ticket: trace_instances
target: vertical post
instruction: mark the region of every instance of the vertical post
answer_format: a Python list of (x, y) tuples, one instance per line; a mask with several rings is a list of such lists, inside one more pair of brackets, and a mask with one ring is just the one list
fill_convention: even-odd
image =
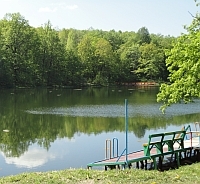
[[(105, 159), (111, 158), (112, 157), (111, 154), (111, 148), (112, 150), (111, 145), (112, 144), (110, 139), (107, 139), (105, 143)], [(108, 158), (108, 156), (109, 156), (109, 157)]]
[(125, 139), (126, 151), (126, 163), (128, 161), (128, 157), (127, 159), (128, 155), (128, 101), (129, 100), (125, 99), (125, 137), (126, 135)]

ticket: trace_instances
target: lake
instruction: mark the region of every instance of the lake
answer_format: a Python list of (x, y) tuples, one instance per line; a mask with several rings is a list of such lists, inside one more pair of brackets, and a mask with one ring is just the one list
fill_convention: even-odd
[(156, 102), (156, 95), (158, 92), (158, 87), (143, 87), (139, 88), (129, 87), (111, 87), (107, 88), (94, 88), (72, 89), (29, 89), (7, 90), (0, 90), (0, 155), (0, 176), (13, 175), (24, 172), (47, 171), (74, 168), (86, 168), (86, 165), (91, 162), (101, 160), (105, 158), (105, 141), (110, 139), (117, 138), (119, 142), (119, 152), (121, 153), (125, 147), (125, 99), (128, 99), (128, 152), (130, 152), (142, 149), (142, 144), (147, 141), (147, 136), (151, 133), (164, 131), (179, 130), (185, 125), (191, 124), (193, 127), (193, 123), (200, 120), (200, 101), (196, 99), (195, 103), (187, 104), (179, 104), (173, 105), (166, 110), (166, 114), (162, 114), (159, 108), (161, 104)]

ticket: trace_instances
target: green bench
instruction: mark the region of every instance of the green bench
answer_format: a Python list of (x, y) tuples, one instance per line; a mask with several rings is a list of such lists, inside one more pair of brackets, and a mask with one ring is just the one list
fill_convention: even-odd
[(175, 131), (163, 133), (153, 134), (149, 135), (148, 143), (143, 144), (144, 151), (144, 155), (148, 157), (152, 160), (153, 160), (155, 170), (156, 168), (157, 170), (157, 164), (156, 159), (159, 158), (159, 163), (162, 168), (162, 160), (165, 155), (175, 155), (175, 157), (177, 161), (177, 165), (179, 168), (180, 162), (180, 157), (178, 154), (187, 150), (187, 148), (184, 148), (184, 139), (186, 135), (186, 131), (185, 130), (181, 130), (179, 131)]

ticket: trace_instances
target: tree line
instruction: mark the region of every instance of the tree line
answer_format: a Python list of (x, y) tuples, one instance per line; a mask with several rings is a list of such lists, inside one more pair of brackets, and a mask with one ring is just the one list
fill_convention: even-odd
[(177, 38), (170, 36), (164, 36), (160, 34), (150, 34), (146, 27), (142, 27), (136, 32), (125, 32), (112, 30), (108, 31), (98, 30), (91, 28), (87, 30), (65, 29), (60, 30), (53, 27), (49, 21), (40, 27), (37, 28), (30, 26), (28, 21), (19, 13), (8, 14), (7, 14), (0, 21), (0, 87), (25, 87), (48, 86), (78, 86), (91, 84), (96, 85), (103, 85), (118, 84), (126, 82), (149, 81), (167, 81), (168, 73), (166, 62), (167, 57), (164, 51), (171, 49), (173, 43)]

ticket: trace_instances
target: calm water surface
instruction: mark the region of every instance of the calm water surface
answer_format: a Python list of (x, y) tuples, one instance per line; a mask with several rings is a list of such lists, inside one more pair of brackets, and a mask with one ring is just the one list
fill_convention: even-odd
[(121, 153), (125, 147), (125, 112), (124, 101), (128, 98), (128, 120), (129, 124), (128, 143), (128, 151), (130, 152), (142, 149), (142, 143), (146, 142), (149, 133), (174, 130), (179, 130), (185, 125), (191, 124), (193, 127), (193, 123), (200, 120), (200, 101), (186, 105), (182, 104), (174, 105), (167, 109), (165, 116), (159, 110), (160, 105), (156, 101), (156, 95), (159, 89), (154, 87), (152, 88), (98, 88), (76, 89), (41, 89), (1, 90), (0, 93), (0, 157), (0, 176), (14, 175), (22, 172), (45, 171), (58, 170), (72, 168), (85, 168), (88, 163), (106, 158), (105, 157), (105, 140), (108, 139), (118, 138), (119, 142), (119, 152)]

